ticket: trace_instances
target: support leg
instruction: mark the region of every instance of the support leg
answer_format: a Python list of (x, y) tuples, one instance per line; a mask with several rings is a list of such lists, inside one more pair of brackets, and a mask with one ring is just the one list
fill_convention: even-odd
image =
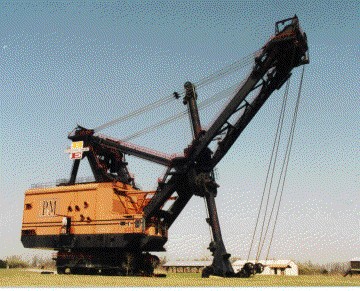
[(209, 245), (209, 249), (212, 253), (214, 258), (211, 266), (207, 267), (203, 270), (202, 277), (208, 277), (211, 275), (226, 277), (230, 277), (234, 276), (234, 272), (231, 264), (229, 260), (231, 255), (227, 253), (223, 241), (221, 233), (220, 226), (215, 201), (215, 196), (213, 192), (208, 192), (205, 196), (207, 206), (209, 214), (208, 222), (211, 227), (213, 239)]

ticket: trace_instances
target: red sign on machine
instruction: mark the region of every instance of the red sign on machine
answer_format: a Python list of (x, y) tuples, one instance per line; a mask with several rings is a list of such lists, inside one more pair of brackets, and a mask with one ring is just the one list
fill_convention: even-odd
[(82, 152), (74, 152), (70, 154), (70, 159), (82, 159)]
[(70, 158), (71, 160), (78, 159), (82, 159), (84, 150), (85, 151), (89, 151), (89, 147), (84, 148), (83, 145), (83, 141), (80, 141), (76, 142), (72, 142), (71, 147), (64, 151), (67, 153), (70, 153)]

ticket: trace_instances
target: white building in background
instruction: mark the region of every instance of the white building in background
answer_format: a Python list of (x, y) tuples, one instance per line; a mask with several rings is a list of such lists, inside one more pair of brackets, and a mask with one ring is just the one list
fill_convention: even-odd
[(210, 266), (212, 263), (212, 261), (169, 261), (162, 266), (167, 272), (174, 273), (200, 273), (206, 266)]
[[(263, 275), (279, 275), (294, 276), (298, 276), (299, 272), (298, 271), (298, 267), (293, 261), (289, 260), (259, 260), (258, 263), (260, 263), (264, 265), (264, 269), (263, 273), (260, 274)], [(248, 262), (255, 263), (254, 259), (249, 261), (243, 260), (237, 260), (232, 264), (233, 268), (236, 273), (244, 266), (244, 264)]]

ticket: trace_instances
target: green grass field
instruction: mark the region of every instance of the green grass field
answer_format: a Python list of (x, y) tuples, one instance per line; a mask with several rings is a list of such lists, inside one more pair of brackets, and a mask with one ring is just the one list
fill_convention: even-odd
[(360, 286), (360, 276), (346, 277), (345, 278), (340, 275), (334, 276), (319, 275), (315, 276), (306, 275), (293, 277), (267, 276), (255, 276), (251, 278), (212, 278), (204, 279), (200, 277), (200, 274), (170, 274), (165, 278), (130, 277), (100, 276), (42, 274), (25, 270), (13, 269), (7, 270), (0, 270), (0, 287), (115, 287), (119, 286), (136, 287), (155, 287), (157, 286), (170, 287), (178, 286), (183, 287), (196, 287), (217, 286), (228, 287), (234, 286), (238, 287), (245, 286), (253, 287), (266, 286)]

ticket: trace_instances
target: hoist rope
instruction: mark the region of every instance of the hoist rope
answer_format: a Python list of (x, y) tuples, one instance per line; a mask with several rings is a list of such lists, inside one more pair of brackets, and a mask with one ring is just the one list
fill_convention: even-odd
[[(265, 184), (264, 189), (265, 191), (268, 180), (269, 182), (268, 191), (266, 204), (263, 219), (258, 247), (257, 253), (256, 256), (256, 260), (258, 260), (261, 252), (261, 242), (263, 238), (263, 234), (267, 213), (270, 199), (275, 170), (276, 168), (277, 161), (279, 149), (280, 144), (284, 118), (286, 109), (286, 105), (288, 97), (289, 90), (290, 84), (290, 78), (287, 82), (284, 97), (283, 104), (278, 124), (278, 127), (276, 132), (276, 136), (274, 142), (275, 148), (273, 148), (273, 150), (269, 165), (271, 165), (272, 163), (271, 175), (269, 180), (268, 179), (268, 175), (267, 175)], [(270, 215), (269, 222), (271, 218), (271, 216)]]
[(261, 200), (259, 208), (256, 222), (255, 227), (249, 249), (248, 256), (247, 260), (249, 260), (252, 248), (253, 243), (255, 238), (257, 228), (259, 223), (261, 211), (263, 207), (263, 203), (265, 196), (266, 188), (268, 179), (270, 172), (273, 159), (274, 155), (277, 150), (278, 146), (279, 135), (280, 127), (282, 127), (282, 123), (284, 118), (284, 113), (285, 111), (288, 94), (290, 82), (290, 80), (288, 80), (286, 86), (283, 98), (282, 104), (278, 121), (277, 128), (273, 145), (272, 150), (270, 161), (268, 166), (266, 178)]
[(272, 231), (268, 248), (266, 256), (266, 261), (268, 258), (269, 254), (277, 222), (283, 193), (286, 177), (293, 142), (295, 130), (299, 107), (302, 87), (305, 68), (305, 66), (303, 66), (300, 83), (298, 93), (296, 104), (292, 121), (290, 134), (289, 135), (288, 142), (285, 155), (279, 180), (278, 185), (277, 192), (278, 194), (278, 189), (280, 184), (280, 180), (283, 173), (284, 171), (284, 176), (283, 178), (281, 187), (279, 200), (277, 208), (276, 213), (275, 219)]
[[(285, 153), (278, 181), (271, 211), (270, 215), (268, 219), (266, 229), (263, 236), (263, 228), (262, 228), (257, 252), (256, 256), (256, 260), (258, 260), (262, 252), (267, 236), (275, 208), (277, 198), (279, 197), (279, 201), (276, 210), (276, 215), (274, 220), (273, 227), (266, 256), (267, 261), (268, 257), (273, 239), (273, 238), (280, 209), (284, 186), (287, 172), (290, 155), (294, 136), (295, 128), (298, 112), (300, 102), (301, 92), (303, 82), (304, 70), (303, 66), (296, 103), (293, 116), (291, 123), (290, 130)], [(267, 209), (267, 204), (265, 211), (264, 218), (264, 222), (266, 218)], [(281, 189), (279, 193), (279, 191), (281, 184)], [(269, 190), (269, 196), (270, 194), (270, 188)]]
[[(256, 51), (241, 59), (232, 63), (229, 65), (206, 77), (193, 84), (198, 88), (202, 87), (218, 80), (235, 72), (248, 65), (252, 62), (258, 51)], [(154, 102), (147, 105), (127, 114), (94, 128), (94, 132), (98, 132), (104, 129), (112, 126), (118, 123), (122, 122), (146, 112), (165, 105), (174, 99), (173, 93), (171, 95), (161, 98)], [(184, 94), (184, 90), (182, 90), (180, 94)]]

